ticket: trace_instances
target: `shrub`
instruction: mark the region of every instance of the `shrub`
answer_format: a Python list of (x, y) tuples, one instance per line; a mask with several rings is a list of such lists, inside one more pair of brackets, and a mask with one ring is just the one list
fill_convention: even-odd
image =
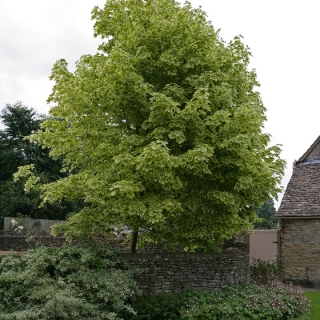
[(136, 272), (123, 261), (115, 251), (95, 243), (84, 243), (78, 246), (66, 246), (59, 248), (52, 248), (40, 247), (30, 251), (28, 255), (21, 257), (14, 256), (6, 257), (0, 264), (0, 319), (40, 319), (44, 320), (55, 319), (120, 319), (116, 314), (125, 309), (129, 314), (134, 312), (128, 301), (139, 292), (132, 278)]
[(184, 294), (168, 294), (163, 293), (156, 295), (144, 295), (137, 298), (132, 302), (132, 308), (136, 311), (136, 315), (134, 316), (124, 312), (123, 311), (122, 315), (125, 320), (180, 320), (180, 310), (183, 305), (184, 299)]
[(266, 261), (259, 259), (255, 259), (254, 258), (253, 263), (250, 267), (250, 272), (251, 282), (255, 283), (255, 284), (269, 287), (271, 286), (275, 286), (275, 281), (281, 279), (281, 278), (284, 271), (283, 264), (281, 260), (282, 259), (277, 258), (275, 261), (271, 260)]
[(268, 287), (266, 288), (252, 284), (244, 284), (223, 289), (217, 292), (204, 290), (191, 290), (184, 293), (176, 294), (161, 294), (153, 296), (145, 296), (139, 297), (133, 301), (132, 306), (137, 313), (136, 316), (121, 314), (125, 320), (178, 320), (182, 319), (203, 320), (209, 320), (266, 319), (279, 319), (283, 320), (288, 319), (296, 319), (309, 312), (310, 303), (305, 296), (301, 288), (281, 288)]
[(181, 319), (204, 320), (208, 319), (212, 320), (217, 319), (221, 320), (252, 319), (295, 319), (308, 312), (310, 306), (309, 302), (303, 293), (302, 289), (286, 288), (288, 289), (272, 288), (273, 287), (265, 288), (250, 284), (236, 286), (221, 290), (216, 293), (209, 291), (197, 291), (189, 292), (189, 297), (185, 306), (181, 310)]

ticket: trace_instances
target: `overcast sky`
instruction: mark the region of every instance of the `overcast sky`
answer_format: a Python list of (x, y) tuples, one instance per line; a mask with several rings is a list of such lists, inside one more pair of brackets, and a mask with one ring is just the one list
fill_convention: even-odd
[[(272, 135), (272, 144), (282, 144), (282, 156), (287, 162), (286, 172), (282, 185), (286, 187), (292, 172), (292, 163), (302, 155), (320, 134), (319, 121), (320, 48), (319, 41), (320, 24), (318, 2), (314, 0), (301, 1), (289, 0), (189, 0), (194, 7), (202, 6), (215, 28), (220, 30), (220, 35), (227, 41), (240, 34), (244, 37), (243, 42), (250, 47), (252, 54), (251, 67), (256, 69), (261, 86), (259, 90), (264, 104), (267, 109), (267, 120), (264, 131)], [(106, 0), (0, 0), (0, 110), (8, 103), (12, 104), (20, 100), (25, 105), (34, 108), (43, 113), (48, 113), (49, 106), (45, 103), (53, 85), (48, 79), (54, 62), (63, 57), (69, 62), (70, 71), (74, 70), (74, 63), (84, 54), (94, 54), (100, 40), (93, 38), (93, 23), (91, 19), (91, 10), (96, 5), (102, 8)]]

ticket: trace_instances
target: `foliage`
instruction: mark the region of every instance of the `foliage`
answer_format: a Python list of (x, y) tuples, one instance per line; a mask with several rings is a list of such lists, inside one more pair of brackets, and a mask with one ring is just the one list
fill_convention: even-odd
[(49, 248), (41, 247), (30, 251), (27, 255), (22, 257), (12, 256), (6, 257), (0, 264), (0, 319), (98, 319), (119, 319), (117, 313), (124, 309), (133, 314), (133, 310), (127, 302), (131, 297), (137, 295), (138, 291), (132, 278), (135, 272), (132, 268), (125, 264), (123, 260), (113, 251), (96, 243), (85, 243), (80, 246), (66, 246), (59, 248)]
[(168, 294), (162, 293), (155, 295), (145, 295), (135, 298), (131, 304), (132, 308), (136, 311), (136, 315), (134, 316), (124, 312), (120, 315), (126, 320), (155, 320), (153, 319), (162, 320), (180, 320), (180, 310), (184, 302), (184, 294)]
[(5, 216), (12, 217), (16, 217), (18, 213), (25, 215), (31, 212), (36, 209), (39, 202), (39, 195), (36, 197), (34, 197), (34, 190), (31, 194), (26, 195), (23, 189), (24, 185), (23, 180), (15, 183), (11, 180), (6, 181), (0, 181), (0, 229), (2, 229), (3, 222)]
[(252, 282), (258, 285), (267, 286), (267, 287), (274, 286), (276, 281), (281, 279), (283, 274), (284, 270), (283, 264), (281, 259), (277, 257), (276, 261), (270, 260), (266, 261), (259, 259), (255, 259), (254, 258), (253, 263), (250, 267), (250, 277)]
[(18, 214), (27, 215), (33, 218), (53, 219), (64, 220), (67, 214), (73, 211), (78, 211), (84, 206), (80, 203), (72, 203), (68, 201), (58, 202), (50, 204), (45, 204), (42, 208), (38, 208), (41, 202), (39, 190), (33, 190), (26, 195), (24, 188), (26, 178), (16, 182), (13, 181), (13, 174), (17, 171), (19, 166), (28, 165), (33, 165), (34, 171), (39, 179), (44, 183), (53, 181), (66, 175), (60, 172), (61, 168), (61, 159), (57, 160), (53, 160), (49, 155), (49, 149), (40, 147), (36, 142), (32, 142), (24, 138), (33, 132), (39, 130), (41, 124), (46, 117), (45, 115), (40, 115), (33, 109), (22, 105), (20, 101), (13, 105), (9, 104), (1, 111), (0, 118), (4, 127), (0, 131), (0, 164), (1, 168), (0, 175), (0, 228), (5, 216), (17, 217)]
[(0, 118), (3, 125), (4, 125), (4, 129), (0, 130), (0, 164), (1, 168), (0, 177), (0, 181), (12, 179), (12, 175), (16, 172), (19, 166), (34, 164), (35, 172), (59, 172), (58, 163), (54, 161), (50, 158), (48, 149), (41, 147), (36, 143), (24, 138), (39, 129), (42, 122), (46, 117), (45, 115), (39, 115), (35, 109), (24, 106), (19, 102), (13, 105), (6, 104), (5, 108), (1, 110)]
[(310, 303), (304, 295), (302, 288), (286, 288), (281, 289), (272, 287), (266, 288), (250, 284), (245, 284), (240, 286), (231, 287), (223, 289), (216, 293), (208, 291), (197, 291), (189, 293), (189, 298), (185, 307), (181, 312), (181, 319), (207, 320), (252, 319), (294, 319), (298, 318), (302, 315), (309, 312)]
[(20, 223), (14, 219), (11, 220), (12, 227), (14, 232), (18, 233), (23, 232), (21, 231), (25, 229), (25, 227), (23, 226), (24, 225)]
[(184, 293), (176, 294), (161, 294), (153, 296), (144, 296), (134, 300), (132, 304), (133, 308), (137, 311), (137, 315), (132, 317), (123, 315), (125, 320), (133, 319), (142, 320), (164, 319), (179, 320), (183, 319), (206, 320), (253, 319), (292, 319), (299, 318), (309, 312), (310, 303), (305, 297), (301, 288), (295, 288), (291, 287), (283, 289), (272, 287), (266, 288), (251, 284), (245, 284), (222, 289), (217, 292), (205, 290), (191, 290)]
[(274, 229), (278, 227), (278, 226), (274, 218), (275, 214), (276, 214), (276, 210), (274, 206), (274, 201), (271, 197), (268, 201), (263, 204), (260, 208), (256, 208), (256, 212), (259, 219), (258, 221), (254, 223), (254, 228)]
[(4, 181), (0, 181), (0, 230), (2, 228), (4, 217), (18, 217), (21, 215), (30, 217), (34, 219), (64, 220), (69, 213), (80, 210), (84, 206), (80, 203), (66, 201), (50, 203), (46, 203), (43, 207), (39, 208), (41, 201), (40, 196), (40, 192), (36, 190), (33, 190), (27, 194), (24, 190), (24, 184), (26, 179), (22, 179), (15, 182), (12, 180)]
[[(64, 169), (70, 175), (55, 182), (41, 186), (44, 202), (52, 202), (64, 199), (85, 201), (88, 205), (79, 213), (71, 217), (62, 230), (68, 235), (109, 231), (113, 226), (129, 226), (135, 240), (138, 231), (146, 239), (175, 245), (208, 247), (247, 228), (255, 218), (254, 206), (259, 206), (271, 196), (277, 197), (284, 167), (279, 146), (269, 146), (270, 136), (261, 131), (265, 120), (265, 109), (256, 89), (259, 85), (254, 71), (248, 69), (250, 52), (237, 36), (229, 44), (225, 43), (200, 9), (193, 9), (189, 3), (182, 5), (172, 0), (108, 0), (103, 9), (94, 8), (93, 13), (95, 36), (101, 36), (104, 41), (95, 55), (84, 55), (79, 59), (74, 74), (68, 70), (66, 61), (62, 59), (54, 63), (51, 78), (55, 83), (48, 101), (53, 105), (50, 111), (51, 117), (42, 123), (43, 130), (32, 136), (32, 140), (50, 149), (50, 154), (56, 159), (63, 156)], [(29, 176), (34, 167), (24, 167), (17, 176)], [(32, 187), (38, 182), (31, 177), (28, 186)]]
[(320, 319), (320, 292), (305, 291), (305, 294), (307, 298), (311, 301), (311, 314), (309, 319), (312, 320), (316, 320)]

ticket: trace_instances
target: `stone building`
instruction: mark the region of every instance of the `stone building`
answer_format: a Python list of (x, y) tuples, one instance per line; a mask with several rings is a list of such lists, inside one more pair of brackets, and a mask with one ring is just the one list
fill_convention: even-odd
[(313, 286), (320, 286), (320, 135), (299, 160), (294, 162), (292, 176), (289, 182), (276, 216), (279, 220), (281, 229), (281, 257), (284, 264), (285, 272), (283, 280), (302, 285)]

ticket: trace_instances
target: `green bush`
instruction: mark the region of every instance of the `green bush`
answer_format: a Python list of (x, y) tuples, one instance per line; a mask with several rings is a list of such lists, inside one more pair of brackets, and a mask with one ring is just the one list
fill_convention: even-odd
[(272, 288), (273, 287), (266, 288), (250, 284), (231, 287), (223, 289), (216, 293), (209, 291), (194, 291), (188, 293), (189, 297), (185, 306), (181, 310), (181, 319), (204, 320), (215, 320), (258, 319), (294, 319), (298, 318), (302, 315), (309, 312), (310, 303), (303, 293), (303, 289), (286, 288), (288, 289)]
[(275, 261), (271, 260), (266, 261), (259, 259), (253, 259), (253, 263), (250, 267), (250, 272), (251, 282), (255, 284), (270, 287), (275, 285), (276, 281), (281, 279), (284, 271), (283, 263), (278, 257)]
[(167, 294), (163, 293), (156, 295), (144, 295), (137, 298), (133, 300), (132, 305), (137, 314), (134, 316), (124, 312), (121, 314), (125, 320), (177, 320), (181, 319), (180, 314), (180, 310), (184, 303), (184, 294)]
[(55, 319), (107, 319), (111, 320), (119, 319), (118, 314), (121, 310), (125, 310), (129, 313), (135, 314), (129, 303), (130, 299), (138, 294), (138, 290), (132, 278), (136, 271), (130, 267), (120, 258), (118, 254), (106, 247), (94, 243), (85, 243), (78, 246), (66, 246), (59, 248), (53, 248), (39, 247), (29, 252), (26, 256), (20, 257), (14, 256), (6, 257), (0, 264), (0, 319), (40, 319), (44, 320)]
[(309, 312), (310, 303), (305, 296), (301, 288), (285, 288), (263, 287), (252, 284), (244, 284), (223, 289), (217, 292), (204, 290), (193, 290), (178, 294), (162, 294), (151, 296), (145, 296), (139, 297), (132, 302), (132, 306), (137, 313), (136, 316), (121, 314), (124, 320), (179, 320), (183, 319), (202, 320), (210, 320), (265, 319), (279, 319), (283, 320), (288, 319), (296, 319)]

